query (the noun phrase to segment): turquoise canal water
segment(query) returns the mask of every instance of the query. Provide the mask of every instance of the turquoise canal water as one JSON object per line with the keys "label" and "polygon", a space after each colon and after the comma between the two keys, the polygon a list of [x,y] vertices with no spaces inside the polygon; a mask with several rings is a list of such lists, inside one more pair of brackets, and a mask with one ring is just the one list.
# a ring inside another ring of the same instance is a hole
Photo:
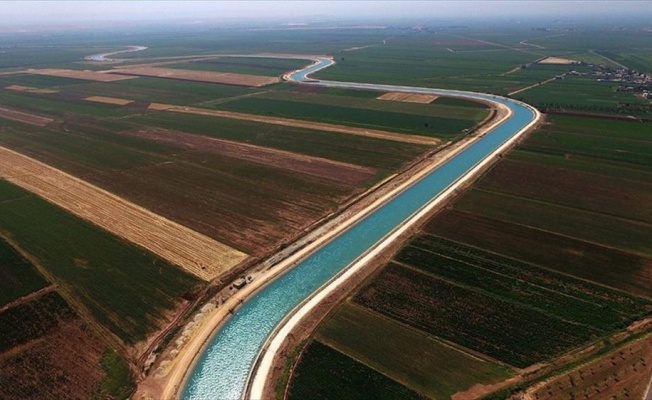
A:
{"label": "turquoise canal water", "polygon": [[[487,99],[507,105],[513,112],[512,117],[461,153],[447,162],[323,247],[259,292],[242,306],[220,329],[202,354],[190,376],[182,395],[182,399],[240,399],[245,389],[249,373],[263,345],[276,326],[301,302],[330,280],[396,228],[518,132],[535,118],[534,112],[522,104],[488,95],[436,89],[325,81],[314,81],[310,84],[337,87],[371,89],[385,91],[407,91],[433,94],[462,96],[466,98]],[[300,82],[305,81],[307,75],[330,65],[330,60],[322,60],[320,64],[292,75],[293,79]]]}

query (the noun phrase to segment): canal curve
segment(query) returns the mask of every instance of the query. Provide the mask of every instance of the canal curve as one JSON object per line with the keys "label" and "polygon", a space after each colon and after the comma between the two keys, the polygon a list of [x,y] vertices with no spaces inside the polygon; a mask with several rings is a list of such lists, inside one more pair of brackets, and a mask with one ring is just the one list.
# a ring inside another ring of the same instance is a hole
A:
{"label": "canal curve", "polygon": [[528,105],[509,99],[481,93],[403,86],[317,80],[307,76],[335,63],[330,59],[320,58],[311,66],[287,76],[288,80],[304,84],[354,89],[363,89],[383,91],[400,91],[458,97],[492,102],[507,106],[511,111],[510,117],[463,150],[396,196],[354,224],[347,230],[307,257],[297,265],[260,290],[247,301],[220,327],[204,350],[188,377],[181,396],[184,399],[240,399],[244,395],[252,368],[262,354],[261,350],[278,325],[296,308],[330,282],[410,219],[458,183],[461,179],[487,161],[489,157],[535,123],[539,116],[538,112]]}

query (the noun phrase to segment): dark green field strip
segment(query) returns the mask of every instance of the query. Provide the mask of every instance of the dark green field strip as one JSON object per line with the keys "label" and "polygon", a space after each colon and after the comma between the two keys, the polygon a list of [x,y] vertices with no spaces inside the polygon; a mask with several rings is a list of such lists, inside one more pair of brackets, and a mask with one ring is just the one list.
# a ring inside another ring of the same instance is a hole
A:
{"label": "dark green field strip", "polygon": [[493,363],[479,360],[435,340],[426,334],[354,304],[346,302],[320,326],[316,336],[318,340],[343,353],[361,362],[416,391],[437,399],[448,398],[457,392],[465,390],[477,383],[488,384],[508,378],[511,374],[505,368]]}
{"label": "dark green field strip", "polygon": [[417,393],[347,356],[314,340],[304,352],[289,384],[288,399],[293,400],[317,399],[324,400],[355,399],[364,400],[426,399],[426,397]]}
{"label": "dark green field strip", "polygon": [[[652,141],[634,140],[619,138],[602,137],[582,134],[560,133],[548,130],[543,130],[527,139],[527,143],[521,147],[525,150],[564,155],[568,154],[594,158],[598,160],[610,160],[625,164],[631,164],[631,167],[642,168],[652,170]],[[652,124],[648,127],[652,130]]]}
{"label": "dark green field strip", "polygon": [[60,130],[41,128],[35,132],[29,128],[17,129],[4,129],[0,135],[0,143],[5,146],[27,154],[40,160],[71,172],[89,173],[110,170],[121,170],[135,168],[166,161],[163,155],[171,155],[175,151],[173,147],[153,143],[143,140],[118,135],[105,131],[96,132],[78,126],[68,125],[76,131],[65,132]]}
{"label": "dark green field strip", "polygon": [[482,189],[568,206],[579,209],[647,223],[652,223],[652,186],[652,182],[630,181],[626,179],[611,177],[600,174],[552,166],[518,162],[506,159],[494,167],[478,182],[477,186]]}
{"label": "dark green field strip", "polygon": [[524,367],[540,361],[547,360],[597,337],[598,331],[583,325],[574,324],[542,312],[456,285],[412,269],[391,262],[378,276],[355,297],[355,301],[374,310],[441,338],[461,345],[517,367]]}
{"label": "dark green field strip", "polygon": [[143,77],[137,79],[109,82],[94,82],[65,88],[65,90],[82,95],[89,96],[93,95],[113,97],[124,99],[179,105],[189,105],[209,100],[232,97],[259,92],[261,89],[248,88],[226,85],[200,83],[196,82]]}
{"label": "dark green field strip", "polygon": [[18,298],[48,286],[48,282],[42,277],[31,263],[25,259],[8,243],[4,239],[0,237],[0,281],[2,288],[0,291],[0,307]]}
{"label": "dark green field strip", "polygon": [[0,353],[4,352],[16,346],[37,338],[43,335],[63,321],[76,318],[76,315],[61,296],[55,292],[50,292],[30,301],[10,308],[0,313]]}
{"label": "dark green field strip", "polygon": [[[179,300],[182,294],[191,290],[198,283],[197,279],[140,248],[125,242],[43,200],[32,195],[10,203],[0,202],[0,228],[12,237],[19,246],[38,260],[40,264],[56,277],[64,288],[80,300],[93,314],[95,318],[128,343],[134,343],[145,338],[164,317],[165,311],[173,307]],[[13,185],[0,180],[0,194]]]}
{"label": "dark green field strip", "polygon": [[[348,96],[307,93],[300,93],[285,91],[264,91],[254,97],[257,98],[315,104],[339,107],[348,107],[354,109],[359,109],[406,114],[413,116],[419,116],[442,117],[465,120],[481,121],[488,113],[485,107],[477,107],[478,103],[460,99],[457,105],[438,104],[438,105],[414,103],[407,102],[364,98]],[[384,92],[376,92],[379,97]]]}
{"label": "dark green field strip", "polygon": [[451,136],[459,133],[463,130],[471,128],[475,125],[474,121],[443,117],[421,116],[393,112],[359,109],[337,106],[330,106],[289,101],[254,98],[244,98],[213,106],[216,108],[224,110],[305,120],[352,126],[373,129],[378,129],[427,136]]}
{"label": "dark green field strip", "polygon": [[379,96],[379,92],[374,90],[352,89],[305,85],[286,83],[280,83],[274,86],[274,90],[287,90],[294,93],[309,94],[316,94],[353,97],[368,99],[374,99]]}
{"label": "dark green field strip", "polygon": [[652,172],[645,169],[634,168],[630,165],[609,160],[597,160],[593,158],[576,155],[556,154],[527,151],[521,147],[517,147],[517,149],[510,152],[506,158],[514,161],[545,166],[556,167],[596,174],[616,179],[623,179],[631,181],[634,186],[639,182],[647,183],[652,181]]}
{"label": "dark green field strip", "polygon": [[465,107],[469,107],[485,109],[487,106],[482,103],[477,102],[473,101],[470,101],[466,99],[451,97],[445,97],[441,96],[434,100],[431,104],[438,106],[442,106]]}
{"label": "dark green field strip", "polygon": [[586,211],[568,206],[564,206],[493,192],[471,189],[455,201],[455,208],[464,211],[552,232],[629,251],[645,254],[652,257],[652,225],[618,218],[603,214]]}
{"label": "dark green field strip", "polygon": [[605,57],[615,61],[637,71],[642,72],[652,73],[652,58],[650,55],[650,49],[647,49],[639,51],[609,51],[601,50],[595,52]]}
{"label": "dark green field strip", "polygon": [[615,288],[640,296],[652,297],[652,259],[544,231],[486,217],[454,210],[446,210],[431,220],[426,227],[427,232],[475,247],[546,268]]}
{"label": "dark green field strip", "polygon": [[39,94],[17,93],[7,90],[0,90],[0,105],[21,110],[28,113],[35,113],[40,116],[47,116],[55,118],[65,117],[70,114],[77,114],[98,117],[118,117],[138,113],[143,111],[136,108],[87,101],[80,99],[66,99],[65,95],[58,93],[45,95]]}
{"label": "dark green field strip", "polygon": [[[544,127],[543,131],[550,130],[557,132],[564,132],[606,137],[614,139],[622,139],[652,141],[652,122],[647,122],[612,120],[601,118],[587,118],[572,116],[554,115],[547,118],[551,125]],[[590,141],[589,137],[586,142]]]}
{"label": "dark green field strip", "polygon": [[396,261],[414,267],[455,284],[468,287],[499,298],[533,308],[571,322],[587,325],[602,331],[607,331],[622,327],[629,321],[652,312],[652,303],[630,297],[629,295],[611,290],[576,279],[512,260],[503,260],[488,253],[489,259],[477,249],[471,249],[462,245],[453,245],[436,237],[422,236],[414,240],[395,257]]}
{"label": "dark green field strip", "polygon": [[17,75],[12,75],[0,77],[0,84],[12,84],[40,88],[51,88],[63,86],[82,84],[89,81],[84,80],[62,77],[33,74],[19,74]]}
{"label": "dark green field strip", "polygon": [[290,71],[301,68],[312,63],[312,61],[308,60],[280,59],[272,58],[248,58],[224,57],[208,60],[204,60],[165,65],[166,68],[172,68],[190,70],[223,72],[264,76],[277,76]]}
{"label": "dark green field strip", "polygon": [[596,284],[592,282],[572,277],[549,269],[537,267],[531,263],[527,263],[478,248],[469,246],[437,236],[430,234],[423,234],[412,240],[412,244],[438,253],[472,265],[480,265],[484,268],[519,280],[526,281],[537,286],[587,302],[593,302],[597,304],[606,304],[621,316],[643,313],[650,310],[650,301],[623,291]]}
{"label": "dark green field strip", "polygon": [[186,115],[175,113],[158,113],[128,119],[136,124],[153,126],[253,144],[303,154],[372,167],[385,171],[395,169],[405,162],[426,151],[427,147],[418,145],[352,135],[278,126],[246,121],[197,115]]}

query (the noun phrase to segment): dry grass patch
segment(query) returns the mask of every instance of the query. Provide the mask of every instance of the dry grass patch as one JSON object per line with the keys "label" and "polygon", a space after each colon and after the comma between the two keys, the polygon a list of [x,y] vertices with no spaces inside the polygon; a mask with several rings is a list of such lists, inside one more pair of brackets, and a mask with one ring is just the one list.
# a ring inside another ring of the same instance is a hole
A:
{"label": "dry grass patch", "polygon": [[88,183],[16,152],[0,147],[0,175],[9,181],[34,193],[80,217],[114,234],[141,246],[202,279],[210,280],[228,271],[247,257],[247,255],[226,245],[138,206]]}
{"label": "dry grass patch", "polygon": [[33,74],[62,77],[103,82],[109,82],[135,78],[137,77],[126,75],[121,75],[112,73],[110,74],[84,70],[49,69],[30,69],[24,72]]}
{"label": "dry grass patch", "polygon": [[84,99],[88,101],[103,103],[105,104],[122,105],[126,105],[131,103],[134,101],[130,100],[122,99],[109,97],[99,96],[91,96]]}
{"label": "dry grass patch", "polygon": [[159,103],[150,103],[147,108],[151,110],[161,111],[166,110],[177,106],[174,105]]}
{"label": "dry grass patch", "polygon": [[430,103],[440,96],[434,95],[413,93],[397,92],[388,92],[376,98],[380,100],[398,101],[405,102],[426,104]]}
{"label": "dry grass patch", "polygon": [[253,75],[204,71],[196,71],[156,67],[138,67],[134,68],[123,68],[116,70],[116,73],[172,79],[224,84],[255,87],[259,87],[279,82],[279,78],[275,77],[257,76]]}
{"label": "dry grass patch", "polygon": [[548,57],[538,62],[539,64],[548,65],[566,65],[577,64],[578,62],[574,60],[564,59],[565,58],[552,57]]}
{"label": "dry grass patch", "polygon": [[15,91],[31,93],[40,94],[49,94],[58,93],[58,91],[56,90],[48,89],[44,89],[31,87],[19,85],[10,85],[5,88],[11,90]]}

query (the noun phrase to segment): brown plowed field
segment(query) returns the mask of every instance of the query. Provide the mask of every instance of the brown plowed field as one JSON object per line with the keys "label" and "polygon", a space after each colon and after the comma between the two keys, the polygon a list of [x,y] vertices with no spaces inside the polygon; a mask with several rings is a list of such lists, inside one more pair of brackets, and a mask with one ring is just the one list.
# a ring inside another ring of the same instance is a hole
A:
{"label": "brown plowed field", "polygon": [[236,112],[212,110],[190,107],[175,107],[168,110],[169,111],[236,119],[286,126],[350,134],[415,144],[435,145],[440,142],[438,139],[416,135],[400,134],[385,131],[352,127],[325,123],[305,121],[277,117],[263,116]]}
{"label": "brown plowed field", "polygon": [[373,177],[377,171],[372,168],[279,150],[192,134],[159,129],[147,129],[129,133],[135,136],[159,142],[166,143],[210,153],[232,157],[265,165],[334,180],[342,183],[355,185],[363,182]]}
{"label": "brown plowed field", "polygon": [[54,121],[50,118],[49,118],[26,113],[8,109],[4,108],[0,108],[0,118],[4,118],[39,126],[44,126]]}
{"label": "brown plowed field", "polygon": [[248,256],[241,252],[124,200],[86,182],[13,151],[0,147],[0,176],[97,225],[115,234],[141,246],[203,279],[209,280],[227,271]]}
{"label": "brown plowed field", "polygon": [[440,96],[433,95],[413,93],[395,92],[388,92],[376,98],[382,100],[398,101],[425,104],[430,103]]}
{"label": "brown plowed field", "polygon": [[270,77],[231,73],[225,73],[205,71],[197,71],[155,67],[141,67],[131,68],[127,67],[116,70],[116,73],[122,74],[153,77],[182,80],[243,86],[258,87],[280,82],[278,77]]}
{"label": "brown plowed field", "polygon": [[135,76],[101,73],[91,71],[83,70],[50,69],[30,69],[24,72],[28,73],[42,75],[64,77],[85,80],[104,82],[109,82],[136,78]]}
{"label": "brown plowed field", "polygon": [[23,399],[44,400],[92,398],[105,374],[99,362],[107,346],[83,323],[80,318],[76,317],[71,320],[62,321],[54,328],[39,337],[0,354],[0,399]]}

